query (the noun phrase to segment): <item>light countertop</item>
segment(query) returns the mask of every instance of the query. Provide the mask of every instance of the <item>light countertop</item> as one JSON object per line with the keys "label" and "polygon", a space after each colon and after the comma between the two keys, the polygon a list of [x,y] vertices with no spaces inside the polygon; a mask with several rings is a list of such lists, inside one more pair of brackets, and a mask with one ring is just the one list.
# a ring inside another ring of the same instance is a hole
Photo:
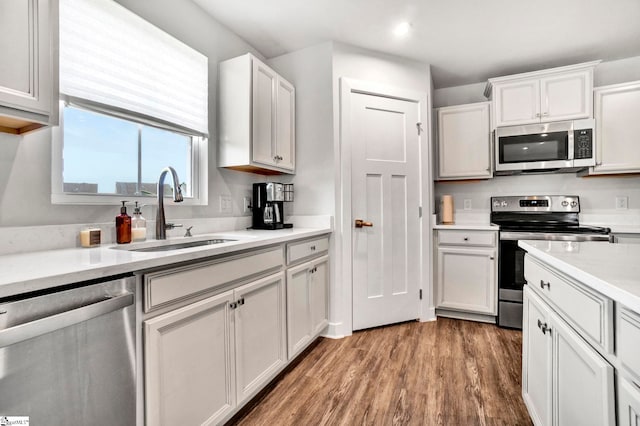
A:
{"label": "light countertop", "polygon": [[432,229],[445,230],[445,229],[452,230],[478,230],[497,231],[500,229],[499,226],[487,223],[487,224],[470,223],[468,224],[461,223],[457,223],[452,225],[438,224],[434,225]]}
{"label": "light countertop", "polygon": [[[199,235],[189,238],[173,238],[163,241],[150,240],[145,242],[122,245],[110,244],[92,248],[75,248],[41,251],[30,253],[0,255],[0,298],[83,281],[91,280],[165,266],[181,262],[201,259],[213,256],[222,255],[279,243],[331,233],[331,228],[292,228],[279,230],[249,230],[222,232],[209,235]],[[186,241],[194,241],[212,238],[227,238],[237,240],[227,243],[160,252],[136,252],[125,250],[130,248]]]}
{"label": "light countertop", "polygon": [[604,242],[573,242],[551,241],[521,241],[517,243],[531,255],[616,301],[636,312],[640,313],[640,244],[612,244]]}

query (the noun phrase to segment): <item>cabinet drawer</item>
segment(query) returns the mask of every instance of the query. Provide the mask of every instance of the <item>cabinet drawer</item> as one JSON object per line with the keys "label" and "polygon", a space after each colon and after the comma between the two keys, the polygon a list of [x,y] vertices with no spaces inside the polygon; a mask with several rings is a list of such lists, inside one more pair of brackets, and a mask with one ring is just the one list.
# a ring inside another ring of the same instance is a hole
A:
{"label": "cabinet drawer", "polygon": [[287,244],[287,263],[290,264],[309,257],[322,254],[328,250],[329,246],[328,237],[324,237],[300,242]]}
{"label": "cabinet drawer", "polygon": [[622,365],[632,376],[637,385],[640,386],[640,315],[622,307],[620,311],[619,321],[617,323],[617,344],[618,356]]}
{"label": "cabinet drawer", "polygon": [[555,273],[540,264],[526,254],[524,264],[525,278],[529,286],[560,311],[563,318],[579,331],[582,336],[608,353],[613,353],[613,304],[612,300],[568,278]]}
{"label": "cabinet drawer", "polygon": [[495,246],[496,242],[496,232],[492,231],[474,231],[452,230],[438,230],[438,243],[444,245],[458,245],[481,246]]}
{"label": "cabinet drawer", "polygon": [[248,278],[252,276],[281,268],[283,264],[283,258],[282,247],[210,262],[205,262],[173,269],[151,273],[144,276],[145,294],[145,312],[153,311],[171,303],[222,285]]}

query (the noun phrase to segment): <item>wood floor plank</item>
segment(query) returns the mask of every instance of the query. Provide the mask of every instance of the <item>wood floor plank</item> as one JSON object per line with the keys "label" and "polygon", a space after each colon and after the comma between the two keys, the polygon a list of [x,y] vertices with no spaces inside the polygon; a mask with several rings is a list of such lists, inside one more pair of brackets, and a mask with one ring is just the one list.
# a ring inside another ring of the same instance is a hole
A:
{"label": "wood floor plank", "polygon": [[494,325],[442,318],[436,321],[424,323],[412,322],[356,332],[353,336],[338,340],[324,339],[304,355],[297,365],[282,375],[257,402],[228,423],[246,426],[261,425],[532,425],[521,397],[521,332],[499,328]]}

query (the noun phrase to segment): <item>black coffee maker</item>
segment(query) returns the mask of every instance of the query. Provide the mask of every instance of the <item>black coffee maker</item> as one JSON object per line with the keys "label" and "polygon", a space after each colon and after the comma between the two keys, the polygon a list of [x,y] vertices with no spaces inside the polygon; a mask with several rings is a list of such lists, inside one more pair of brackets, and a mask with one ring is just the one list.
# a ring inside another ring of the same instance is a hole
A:
{"label": "black coffee maker", "polygon": [[272,182],[265,183],[253,183],[252,214],[252,229],[279,229],[291,227],[291,224],[284,224],[284,212],[283,208],[285,199],[285,185],[280,183]]}

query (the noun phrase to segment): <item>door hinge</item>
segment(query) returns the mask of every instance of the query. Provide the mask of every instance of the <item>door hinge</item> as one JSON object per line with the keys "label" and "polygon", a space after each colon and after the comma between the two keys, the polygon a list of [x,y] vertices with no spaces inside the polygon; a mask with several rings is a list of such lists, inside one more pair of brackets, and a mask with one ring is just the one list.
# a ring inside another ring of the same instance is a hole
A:
{"label": "door hinge", "polygon": [[422,289],[420,289],[419,292],[419,299],[422,300]]}
{"label": "door hinge", "polygon": [[423,213],[422,212],[422,206],[419,206],[419,218],[422,218]]}
{"label": "door hinge", "polygon": [[424,131],[423,127],[422,129],[422,124],[423,123],[420,122],[416,123],[416,124],[418,135],[420,135],[422,131]]}

